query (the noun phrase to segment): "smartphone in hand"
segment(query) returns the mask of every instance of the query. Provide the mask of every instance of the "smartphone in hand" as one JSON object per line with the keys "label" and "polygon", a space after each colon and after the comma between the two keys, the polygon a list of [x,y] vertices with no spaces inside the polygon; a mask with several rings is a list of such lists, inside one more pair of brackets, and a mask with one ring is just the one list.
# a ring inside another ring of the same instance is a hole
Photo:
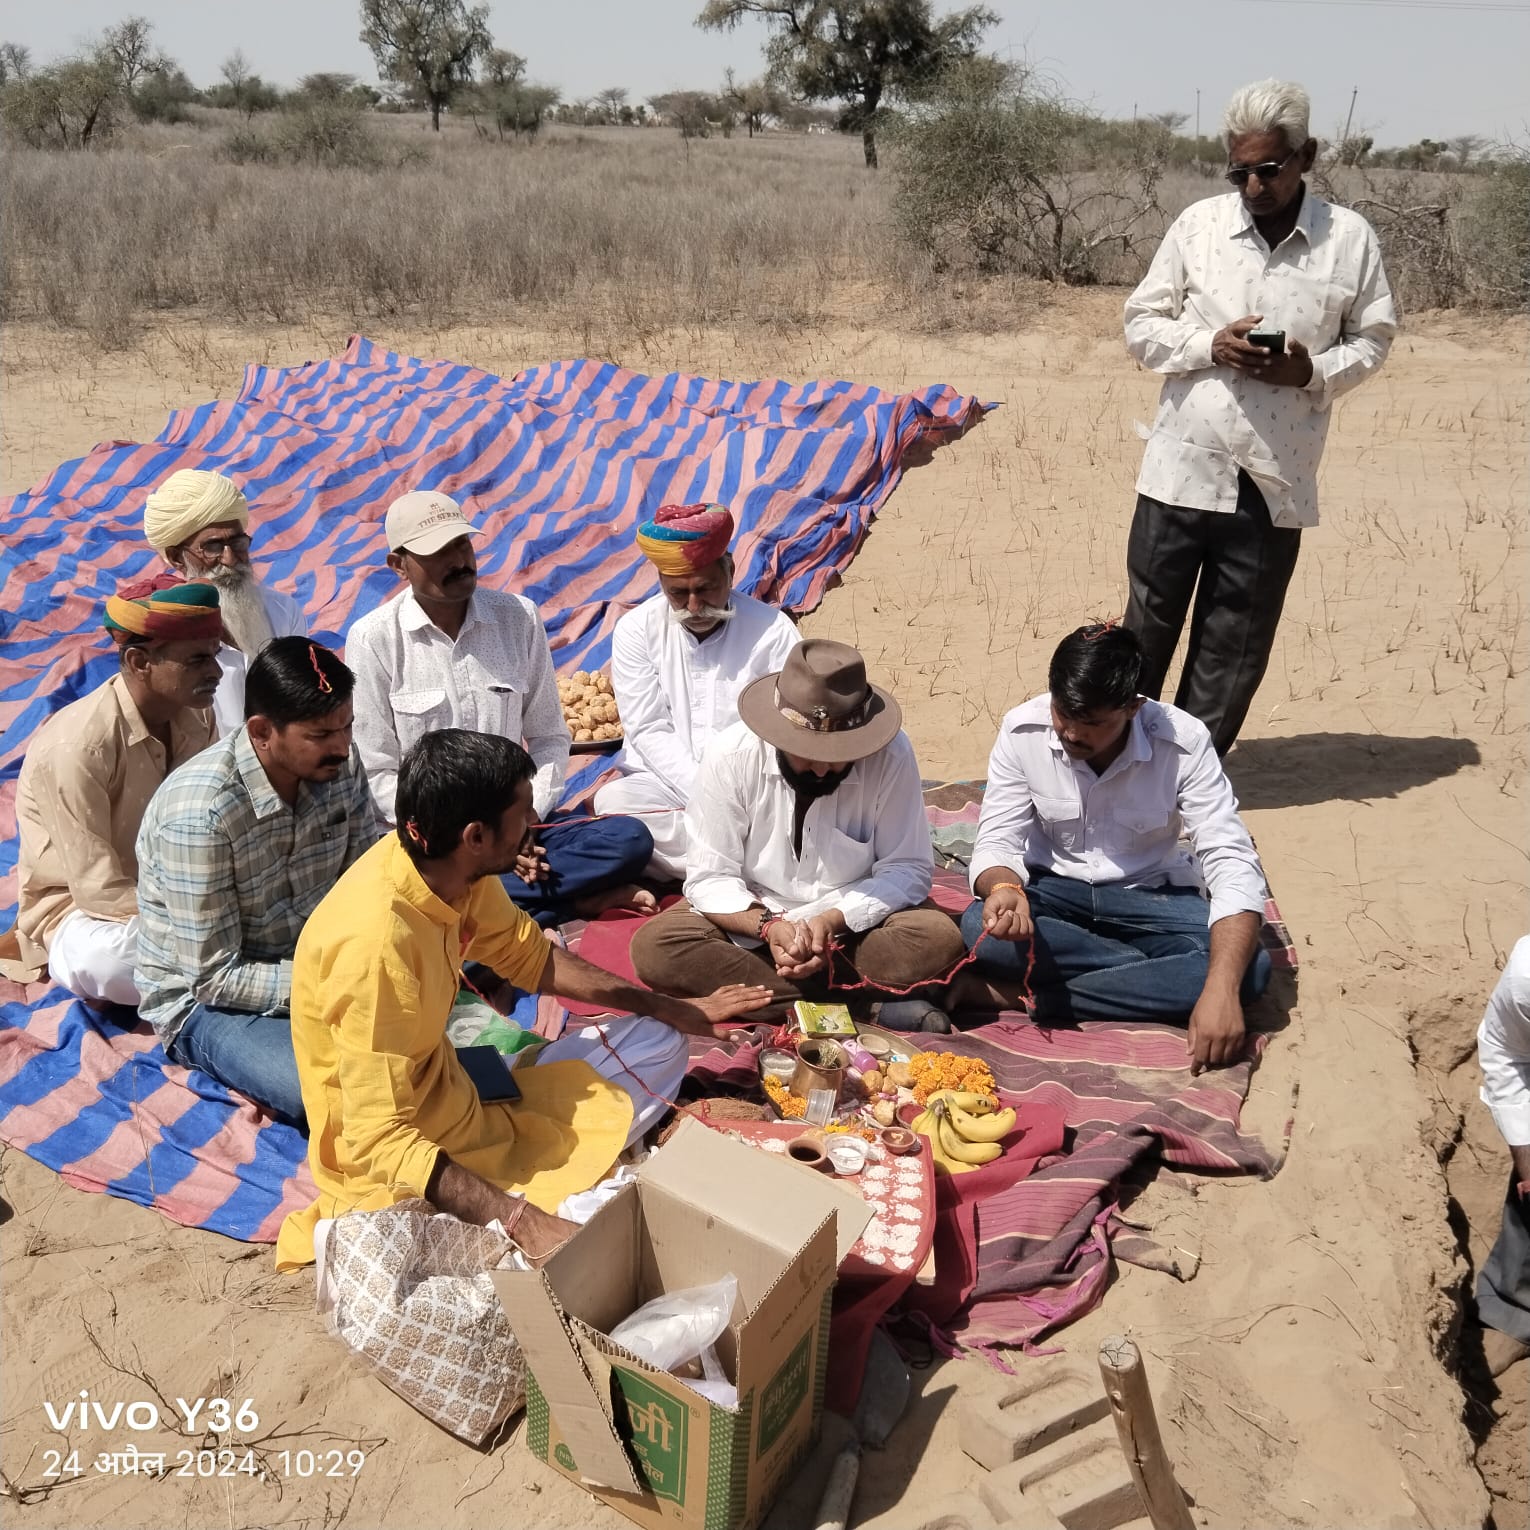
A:
{"label": "smartphone in hand", "polygon": [[521,1100],[521,1091],[511,1072],[508,1060],[495,1048],[487,1044],[455,1048],[457,1056],[483,1103],[513,1103]]}
{"label": "smartphone in hand", "polygon": [[1285,332],[1281,330],[1255,329],[1247,333],[1245,338],[1250,344],[1264,348],[1274,354],[1283,354],[1285,350]]}

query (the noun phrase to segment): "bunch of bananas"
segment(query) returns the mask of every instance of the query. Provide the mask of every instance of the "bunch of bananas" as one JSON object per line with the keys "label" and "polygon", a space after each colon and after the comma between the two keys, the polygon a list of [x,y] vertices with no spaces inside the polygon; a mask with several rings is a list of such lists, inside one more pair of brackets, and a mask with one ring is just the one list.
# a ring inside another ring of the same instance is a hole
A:
{"label": "bunch of bananas", "polygon": [[929,1139],[936,1167],[949,1173],[966,1172],[991,1162],[1002,1154],[1002,1139],[1014,1129],[1017,1115],[1013,1108],[998,1109],[996,1100],[990,1095],[942,1089],[931,1095],[924,1110],[912,1123],[912,1130]]}

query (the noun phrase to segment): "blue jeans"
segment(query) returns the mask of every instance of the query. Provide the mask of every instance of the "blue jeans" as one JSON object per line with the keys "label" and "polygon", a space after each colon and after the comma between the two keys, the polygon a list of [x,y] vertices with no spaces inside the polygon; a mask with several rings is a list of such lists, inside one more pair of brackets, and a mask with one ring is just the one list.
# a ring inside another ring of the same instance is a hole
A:
{"label": "blue jeans", "polygon": [[603,818],[598,821],[563,823],[556,816],[537,832],[550,870],[545,881],[530,885],[512,872],[501,879],[511,900],[546,928],[574,915],[574,904],[592,895],[641,877],[653,853],[652,834],[639,819],[622,816]]}
{"label": "blue jeans", "polygon": [[[1196,888],[1167,886],[1145,890],[1110,883],[1095,885],[1032,868],[1027,893],[1034,925],[1035,965],[1031,980],[1038,1018],[1061,1020],[1185,1021],[1196,1004],[1207,976],[1210,942],[1207,901]],[[983,942],[974,965],[986,976],[1008,985],[1025,981],[1029,943],[991,939]],[[1246,1005],[1265,990],[1271,971],[1268,954],[1260,947],[1252,959],[1242,981],[1241,998]],[[982,934],[983,902],[975,899],[962,917],[962,934],[970,951]]]}
{"label": "blue jeans", "polygon": [[292,1039],[290,1021],[287,1017],[216,1010],[198,1003],[166,1051],[172,1062],[199,1070],[265,1106],[272,1115],[307,1131],[306,1121]]}

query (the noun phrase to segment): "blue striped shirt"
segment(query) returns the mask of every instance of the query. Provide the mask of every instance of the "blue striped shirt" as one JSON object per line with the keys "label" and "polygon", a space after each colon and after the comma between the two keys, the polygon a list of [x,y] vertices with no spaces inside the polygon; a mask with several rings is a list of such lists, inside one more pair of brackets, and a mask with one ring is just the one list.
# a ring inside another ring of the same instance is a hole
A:
{"label": "blue striped shirt", "polygon": [[275,792],[243,727],[175,770],[151,799],[137,840],[139,933],[136,979],[141,998],[140,1011],[169,1046],[196,1005],[257,1014],[286,1014],[290,1000],[291,960],[304,923],[343,872],[376,838],[375,819],[364,769],[353,747],[348,767],[332,782],[301,783],[296,803],[290,806]]}

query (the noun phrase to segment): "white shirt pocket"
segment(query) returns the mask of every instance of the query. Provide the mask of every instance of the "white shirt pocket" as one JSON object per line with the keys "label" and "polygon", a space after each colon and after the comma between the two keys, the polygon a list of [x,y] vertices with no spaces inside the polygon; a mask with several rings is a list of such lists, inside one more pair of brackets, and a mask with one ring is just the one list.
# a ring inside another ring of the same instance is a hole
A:
{"label": "white shirt pocket", "polygon": [[1160,808],[1128,807],[1118,812],[1113,826],[1115,842],[1113,849],[1138,855],[1148,854],[1162,848],[1171,850],[1177,843],[1180,827],[1179,813]]}
{"label": "white shirt pocket", "polygon": [[400,744],[405,750],[426,733],[453,725],[446,690],[442,688],[396,692],[391,697],[396,729]]}
{"label": "white shirt pocket", "polygon": [[868,878],[875,864],[874,849],[870,840],[862,841],[836,827],[830,826],[813,835],[813,842],[818,851],[823,871],[822,882],[826,888],[842,888]]}
{"label": "white shirt pocket", "polygon": [[1083,815],[1081,803],[1073,798],[1032,795],[1036,826],[1057,848],[1072,851],[1081,850],[1083,846]]}

